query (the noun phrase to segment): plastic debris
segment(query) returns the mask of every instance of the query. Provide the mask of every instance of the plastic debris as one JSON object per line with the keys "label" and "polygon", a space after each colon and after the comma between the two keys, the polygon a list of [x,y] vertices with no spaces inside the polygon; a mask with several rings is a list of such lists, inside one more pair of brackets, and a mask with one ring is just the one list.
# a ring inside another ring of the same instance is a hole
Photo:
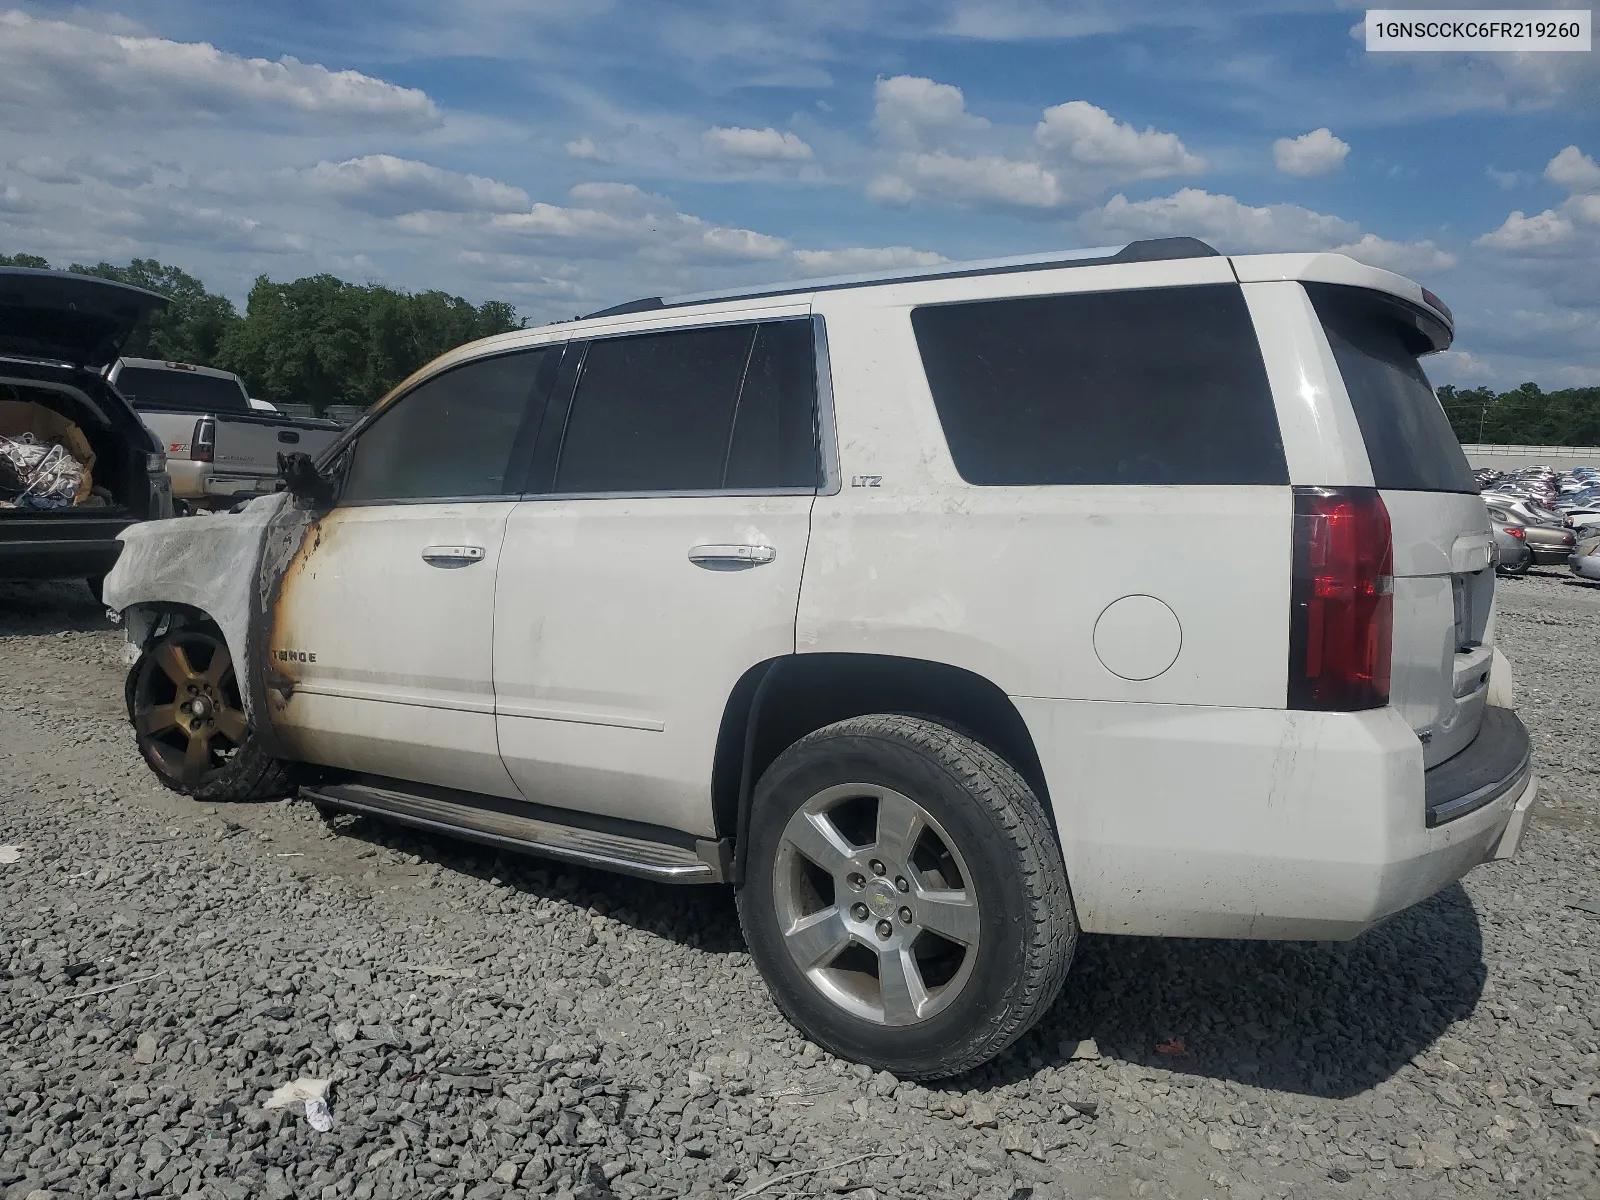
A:
{"label": "plastic debris", "polygon": [[21,847],[13,844],[0,845],[0,864],[8,865],[17,863],[21,856]]}
{"label": "plastic debris", "polygon": [[276,1089],[263,1104],[264,1109],[273,1109],[287,1107],[295,1103],[302,1103],[307,1121],[317,1132],[329,1132],[333,1127],[333,1118],[325,1097],[330,1085],[330,1080],[301,1077]]}
{"label": "plastic debris", "polygon": [[1185,1044],[1181,1038],[1174,1037],[1158,1044],[1155,1048],[1158,1053],[1165,1055],[1181,1055],[1186,1053]]}
{"label": "plastic debris", "polygon": [[68,507],[77,503],[87,475],[85,466],[62,445],[41,441],[31,433],[25,432],[14,437],[0,436],[0,459],[5,465],[0,487],[6,494],[4,498],[14,507],[46,509]]}

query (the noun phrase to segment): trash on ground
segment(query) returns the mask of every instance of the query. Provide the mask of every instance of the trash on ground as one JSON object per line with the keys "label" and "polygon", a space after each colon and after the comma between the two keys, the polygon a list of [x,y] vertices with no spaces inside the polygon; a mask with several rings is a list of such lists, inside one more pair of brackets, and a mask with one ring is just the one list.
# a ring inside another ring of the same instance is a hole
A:
{"label": "trash on ground", "polygon": [[1155,1048],[1158,1053],[1165,1055],[1184,1055],[1187,1051],[1184,1043],[1181,1038],[1174,1037],[1158,1044]]}
{"label": "trash on ground", "polygon": [[287,1107],[297,1102],[302,1103],[308,1123],[319,1132],[329,1132],[333,1126],[333,1118],[325,1098],[330,1084],[330,1080],[301,1077],[292,1082],[279,1086],[263,1104],[264,1109],[273,1109]]}

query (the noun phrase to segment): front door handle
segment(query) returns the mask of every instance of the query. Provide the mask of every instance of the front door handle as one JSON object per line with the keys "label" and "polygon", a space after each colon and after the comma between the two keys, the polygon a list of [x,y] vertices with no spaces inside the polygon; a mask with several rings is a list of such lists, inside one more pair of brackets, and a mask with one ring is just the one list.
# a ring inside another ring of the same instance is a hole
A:
{"label": "front door handle", "polygon": [[448,569],[463,567],[483,560],[485,556],[485,548],[469,545],[436,545],[424,547],[421,553],[422,559],[431,566]]}
{"label": "front door handle", "polygon": [[741,544],[707,544],[691,547],[688,553],[689,560],[696,565],[711,570],[740,570],[773,562],[777,556],[775,548],[765,545]]}

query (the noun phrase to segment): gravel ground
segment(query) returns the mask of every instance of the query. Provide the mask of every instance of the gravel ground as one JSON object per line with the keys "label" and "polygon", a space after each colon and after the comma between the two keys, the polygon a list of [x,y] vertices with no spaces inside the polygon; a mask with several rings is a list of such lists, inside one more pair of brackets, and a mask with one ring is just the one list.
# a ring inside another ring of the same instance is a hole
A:
{"label": "gravel ground", "polygon": [[[830,1058],[783,1023],[742,948],[728,891],[672,888],[520,860],[358,819],[328,826],[304,803],[200,807],[152,786],[121,713],[121,643],[79,587],[0,587],[0,845],[0,935],[0,1195],[294,1197],[857,1197],[1380,1197],[1600,1197],[1600,1058],[1595,947],[1600,946],[1600,762],[1593,725],[1600,694],[1600,590],[1551,569],[1501,584],[1502,643],[1518,668],[1520,707],[1533,732],[1546,791],[1519,859],[1494,865],[1348,945],[1086,939],[1057,1009],[999,1062],[945,1086],[914,1086]],[[273,1089],[301,1077],[330,1080],[331,1131],[314,1130],[302,1105],[264,1108]]]}

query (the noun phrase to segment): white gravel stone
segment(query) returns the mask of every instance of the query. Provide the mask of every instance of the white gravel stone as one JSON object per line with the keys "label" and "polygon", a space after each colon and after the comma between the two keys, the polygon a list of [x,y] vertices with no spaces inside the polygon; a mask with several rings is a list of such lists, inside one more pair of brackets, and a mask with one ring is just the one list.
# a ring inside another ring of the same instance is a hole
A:
{"label": "white gravel stone", "polygon": [[[1086,938],[1057,1008],[1001,1059],[959,1081],[915,1087],[831,1059],[782,1020],[743,949],[727,891],[652,886],[342,817],[331,830],[307,805],[199,806],[158,788],[137,755],[122,707],[120,643],[80,585],[0,586],[0,842],[26,851],[0,874],[0,1197],[332,1197],[365,1200],[535,1197],[724,1200],[794,1171],[760,1196],[853,1194],[883,1198],[1086,1200],[1092,1197],[1600,1200],[1594,1091],[1600,1082],[1600,738],[1600,592],[1551,569],[1500,583],[1500,639],[1512,659],[1545,790],[1522,852],[1344,945]],[[253,1107],[286,1079],[331,1079],[332,1131],[316,1134],[298,1111]],[[1156,1053],[1175,1037],[1186,1054]]]}

